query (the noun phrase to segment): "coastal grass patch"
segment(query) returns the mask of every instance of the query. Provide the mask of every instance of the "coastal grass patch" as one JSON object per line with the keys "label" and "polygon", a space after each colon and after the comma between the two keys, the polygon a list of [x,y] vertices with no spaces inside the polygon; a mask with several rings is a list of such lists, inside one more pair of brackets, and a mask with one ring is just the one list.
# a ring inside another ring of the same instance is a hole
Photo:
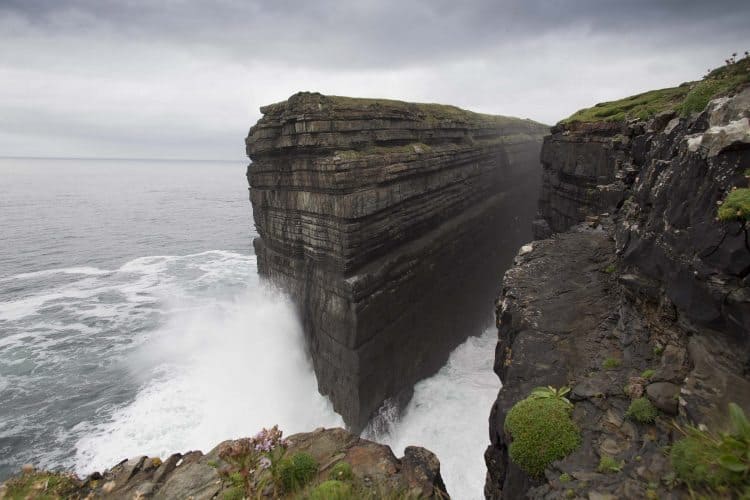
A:
{"label": "coastal grass patch", "polygon": [[329,479],[342,480],[346,481],[353,479],[353,472],[350,464],[346,462],[342,461],[335,464],[332,468],[329,474]]}
{"label": "coastal grass patch", "polygon": [[729,192],[718,209],[718,219],[725,222],[735,221],[746,222],[750,220],[750,188],[738,188]]}
{"label": "coastal grass patch", "polygon": [[729,414],[731,425],[729,432],[714,433],[708,430],[694,427],[678,428],[685,436],[674,443],[670,451],[670,459],[677,478],[691,488],[699,490],[713,497],[716,493],[734,498],[750,498],[750,423],[741,408],[733,403],[729,404]]}
{"label": "coastal grass patch", "polygon": [[597,471],[601,473],[617,473],[621,471],[624,466],[624,461],[618,461],[610,456],[604,455],[601,456]]}
{"label": "coastal grass patch", "polygon": [[621,366],[622,363],[620,359],[613,357],[609,357],[603,361],[602,366],[605,370],[612,370],[617,368]]}
{"label": "coastal grass patch", "polygon": [[576,122],[590,123],[603,121],[616,122],[633,119],[646,120],[664,111],[673,111],[683,116],[702,111],[712,99],[733,93],[739,88],[750,83],[750,57],[727,60],[727,64],[708,73],[702,80],[684,83],[679,86],[650,91],[617,100],[600,103],[592,107],[579,110],[559,123],[570,124]]}
{"label": "coastal grass patch", "polygon": [[12,500],[22,500],[26,499],[45,500],[54,500],[71,498],[75,496],[79,488],[79,484],[75,477],[69,474],[41,471],[34,471],[30,472],[25,472],[19,476],[14,477],[8,480],[5,484],[6,491],[3,497]]}
{"label": "coastal grass patch", "polygon": [[655,370],[653,369],[645,369],[640,375],[640,377],[644,379],[649,380],[655,375]]}
{"label": "coastal grass patch", "polygon": [[641,397],[633,400],[630,404],[625,415],[629,418],[637,422],[644,424],[653,423],[658,415],[658,411],[647,397]]}
{"label": "coastal grass patch", "polygon": [[581,440],[580,431],[571,418],[572,404],[563,396],[536,397],[532,396],[518,402],[511,408],[506,417],[504,427],[512,439],[509,448],[510,459],[531,476],[540,477],[550,463],[563,458],[580,446]]}
{"label": "coastal grass patch", "polygon": [[291,492],[301,489],[313,480],[318,471],[318,465],[314,458],[307,453],[299,452],[290,457],[286,457],[281,460],[278,466],[278,475],[282,484],[284,491]]}

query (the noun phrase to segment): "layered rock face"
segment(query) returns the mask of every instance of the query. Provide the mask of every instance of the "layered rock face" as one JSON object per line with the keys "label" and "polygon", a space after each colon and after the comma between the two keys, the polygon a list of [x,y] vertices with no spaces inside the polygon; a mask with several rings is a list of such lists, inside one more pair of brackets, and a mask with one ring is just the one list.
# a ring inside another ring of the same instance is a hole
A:
{"label": "layered rock face", "polygon": [[[504,383],[490,417],[491,445],[485,454],[488,472],[485,494],[490,498],[681,498],[688,495],[685,487],[675,483],[672,467],[663,450],[681,436],[670,423],[705,425],[716,432],[728,428],[728,402],[734,402],[750,414],[750,246],[746,223],[718,221],[717,207],[731,189],[746,187],[750,161],[750,88],[733,96],[712,101],[703,113],[684,118],[668,112],[647,121],[577,124],[556,127],[543,145],[544,179],[539,218],[534,225],[537,238],[553,235],[525,247],[515,260],[517,265],[506,273],[496,312],[499,336],[494,369]],[[526,397],[535,386],[572,386],[573,419],[582,431],[582,446],[567,457],[550,465],[543,478],[531,478],[510,460],[508,448],[513,439],[504,430],[505,415],[516,402]],[[654,424],[644,424],[627,417],[626,411],[632,399],[644,396],[661,412]],[[603,471],[598,468],[601,457],[611,457],[617,467]]]}
{"label": "layered rock face", "polygon": [[409,397],[414,383],[440,369],[451,349],[479,328],[487,318],[487,297],[495,294],[497,282],[520,244],[529,236],[527,227],[535,212],[534,201],[539,184],[538,155],[545,127],[531,121],[472,113],[448,106],[326,96],[302,92],[283,102],[262,108],[263,118],[252,128],[246,141],[249,158],[248,179],[258,237],[254,242],[260,274],[288,291],[299,307],[321,392],[328,395],[349,426],[359,431],[387,398],[402,402]]}

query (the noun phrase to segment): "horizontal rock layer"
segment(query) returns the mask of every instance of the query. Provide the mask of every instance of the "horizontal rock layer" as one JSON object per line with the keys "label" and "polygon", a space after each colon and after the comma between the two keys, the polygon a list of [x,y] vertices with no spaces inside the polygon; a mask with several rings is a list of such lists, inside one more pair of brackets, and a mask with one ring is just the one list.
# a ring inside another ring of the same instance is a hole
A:
{"label": "horizontal rock layer", "polygon": [[258,238],[255,242],[259,273],[287,290],[300,308],[321,392],[330,396],[335,408],[355,431],[361,429],[386,398],[404,401],[416,381],[435,372],[445,361],[450,350],[480,327],[488,312],[487,296],[492,296],[500,276],[527,233],[525,226],[534,213],[533,198],[539,182],[537,157],[545,127],[525,120],[472,113],[448,106],[326,96],[301,92],[284,102],[261,108],[264,116],[250,131],[246,148],[252,162],[247,171]]}
{"label": "horizontal rock layer", "polygon": [[[506,273],[496,311],[499,336],[494,369],[504,383],[490,417],[491,444],[485,456],[489,472],[485,491],[487,498],[647,498],[683,498],[688,492],[668,481],[672,468],[661,450],[679,437],[668,423],[673,417],[681,424],[703,424],[715,431],[727,429],[727,404],[734,401],[750,413],[750,252],[746,224],[717,221],[717,205],[732,188],[748,186],[745,171],[750,161],[750,130],[741,130],[750,115],[750,88],[732,97],[713,101],[703,113],[688,118],[666,113],[646,122],[577,124],[555,128],[545,140],[542,153],[544,169],[539,219],[533,224],[537,238],[552,236],[535,242],[517,257],[517,266]],[[572,386],[573,418],[582,430],[583,443],[579,450],[548,467],[544,478],[530,478],[508,458],[509,437],[504,430],[505,416],[514,403],[527,396],[535,386]],[[662,413],[654,424],[644,425],[628,420],[624,413],[632,398],[645,395]],[[602,455],[623,464],[619,472],[599,473],[596,468]],[[559,480],[564,472],[571,480]]]}

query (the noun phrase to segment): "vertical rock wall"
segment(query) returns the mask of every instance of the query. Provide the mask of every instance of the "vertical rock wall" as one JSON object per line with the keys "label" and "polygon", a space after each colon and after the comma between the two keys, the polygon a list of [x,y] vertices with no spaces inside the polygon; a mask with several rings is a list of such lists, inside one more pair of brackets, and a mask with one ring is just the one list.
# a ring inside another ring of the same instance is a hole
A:
{"label": "vertical rock wall", "polygon": [[[488,498],[681,498],[689,496],[686,486],[663,480],[675,476],[668,458],[663,452],[680,436],[671,424],[704,425],[715,432],[728,429],[728,402],[734,402],[750,414],[750,241],[747,221],[719,221],[716,211],[729,191],[747,186],[750,161],[750,87],[710,102],[703,112],[681,117],[671,110],[644,121],[576,123],[554,127],[552,135],[545,138],[542,154],[544,169],[539,218],[534,223],[536,238],[554,235],[523,247],[513,268],[506,273],[496,311],[499,339],[494,368],[503,383],[490,415],[491,444],[485,455],[488,471],[485,493]],[[535,386],[571,386],[572,418],[582,432],[582,446],[561,460],[550,463],[543,477],[530,477],[509,458],[512,438],[505,430],[503,421],[514,404],[527,396]],[[626,414],[632,398],[647,397],[660,413],[652,423],[637,422]],[[618,467],[605,473],[598,468],[602,457],[612,458]]]}
{"label": "vertical rock wall", "polygon": [[262,108],[263,118],[251,129],[246,144],[252,162],[247,171],[258,238],[254,242],[260,274],[288,291],[299,307],[321,392],[328,395],[349,426],[359,431],[387,398],[402,402],[409,398],[414,383],[440,369],[452,349],[471,334],[476,334],[488,317],[499,279],[520,244],[531,236],[527,229],[535,211],[535,200],[539,185],[538,155],[545,127],[532,121],[472,113],[449,106],[404,103],[397,101],[343,98],[302,92],[283,102]]}

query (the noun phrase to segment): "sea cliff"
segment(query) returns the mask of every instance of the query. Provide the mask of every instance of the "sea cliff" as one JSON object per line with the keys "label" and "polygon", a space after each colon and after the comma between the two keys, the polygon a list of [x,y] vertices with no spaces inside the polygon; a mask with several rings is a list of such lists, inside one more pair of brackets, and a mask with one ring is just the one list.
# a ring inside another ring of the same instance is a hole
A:
{"label": "sea cliff", "polygon": [[538,154],[547,127],[532,121],[473,113],[450,106],[328,96],[315,93],[299,93],[282,102],[261,108],[263,117],[251,128],[246,142],[249,158],[248,176],[254,219],[259,236],[254,242],[260,274],[288,292],[299,307],[320,388],[353,431],[360,431],[387,399],[399,405],[409,400],[414,383],[440,369],[451,350],[490,319],[487,298],[497,294],[497,283],[519,245],[530,237],[529,229],[540,181]]}
{"label": "sea cliff", "polygon": [[[712,447],[704,443],[702,457],[694,449],[685,451],[685,433],[696,440],[732,429],[742,419],[730,418],[729,403],[750,415],[750,248],[746,226],[750,208],[737,204],[720,211],[747,190],[750,162],[750,89],[743,83],[722,92],[707,105],[695,106],[688,99],[705,81],[603,104],[582,112],[554,127],[542,148],[543,184],[534,232],[537,240],[523,247],[504,279],[496,311],[499,338],[494,368],[503,384],[490,415],[491,444],[485,455],[488,471],[485,495],[494,498],[684,498],[690,491],[729,498],[740,490],[719,459],[711,460]],[[558,454],[537,474],[532,474],[513,459],[515,437],[506,423],[510,410],[539,386],[569,387],[570,416],[580,435],[575,451]],[[666,99],[655,112],[644,109],[642,116],[627,115],[639,103],[655,103],[655,97]],[[747,59],[738,70],[747,74]],[[620,113],[610,121],[607,113]]]}

